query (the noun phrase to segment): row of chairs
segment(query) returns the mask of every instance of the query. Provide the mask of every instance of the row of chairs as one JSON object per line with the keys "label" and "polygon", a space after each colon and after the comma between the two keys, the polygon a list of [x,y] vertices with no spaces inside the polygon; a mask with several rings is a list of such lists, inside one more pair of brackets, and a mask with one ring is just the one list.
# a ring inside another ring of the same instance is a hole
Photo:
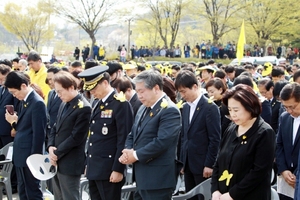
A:
{"label": "row of chairs", "polygon": [[[7,159],[7,156],[13,145],[13,142],[0,149],[0,155],[5,155],[5,160],[0,161],[0,165],[2,165],[2,168],[0,172],[0,199],[2,199],[2,189],[5,188],[7,195],[7,200],[12,200],[12,192],[11,187],[10,176],[13,165],[11,159]],[[211,195],[210,191],[211,183],[210,185],[211,179],[207,179],[207,180],[198,185],[194,188],[188,192],[184,194],[180,194],[176,196],[173,196],[172,200],[184,200],[190,198],[199,194],[203,195],[205,200],[211,200]],[[128,166],[126,170],[127,173],[125,185],[122,188],[122,200],[129,200],[131,194],[136,190],[136,186],[133,182],[132,177],[132,167]],[[81,187],[80,194],[82,198],[83,192],[89,193],[88,188],[88,181],[86,178],[82,178],[80,182],[80,189]],[[271,189],[272,200],[279,200],[278,194],[274,188]]]}

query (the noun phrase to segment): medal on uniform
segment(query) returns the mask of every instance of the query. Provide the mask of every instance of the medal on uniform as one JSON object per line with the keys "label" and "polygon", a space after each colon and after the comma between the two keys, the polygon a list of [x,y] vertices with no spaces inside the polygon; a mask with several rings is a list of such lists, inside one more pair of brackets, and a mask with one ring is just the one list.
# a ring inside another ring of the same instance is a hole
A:
{"label": "medal on uniform", "polygon": [[106,127],[106,123],[104,123],[104,125],[102,129],[102,133],[103,135],[107,135],[108,133],[108,128]]}

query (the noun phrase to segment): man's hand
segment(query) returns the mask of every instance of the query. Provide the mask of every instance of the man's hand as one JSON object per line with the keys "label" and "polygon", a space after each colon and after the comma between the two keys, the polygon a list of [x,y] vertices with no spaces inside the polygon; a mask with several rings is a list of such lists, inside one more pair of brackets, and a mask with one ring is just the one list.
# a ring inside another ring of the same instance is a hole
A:
{"label": "man's hand", "polygon": [[123,153],[119,159],[119,162],[123,164],[131,164],[137,161],[133,155],[134,150],[132,149],[125,149],[121,152]]}
{"label": "man's hand", "polygon": [[40,88],[37,84],[33,83],[29,86],[31,86],[44,100],[44,95],[42,91],[41,86]]}
{"label": "man's hand", "polygon": [[54,152],[57,148],[52,146],[50,147],[49,148],[49,153],[50,161],[52,165],[57,166],[57,157],[54,153]]}
{"label": "man's hand", "polygon": [[115,171],[114,170],[111,174],[110,178],[110,182],[115,183],[117,183],[123,180],[123,174]]}
{"label": "man's hand", "polygon": [[288,170],[286,170],[281,173],[281,174],[285,180],[290,186],[295,187],[296,180],[296,176],[290,171]]}
{"label": "man's hand", "polygon": [[212,200],[219,200],[222,194],[218,191],[215,191],[212,195]]}
{"label": "man's hand", "polygon": [[212,176],[213,169],[206,167],[204,167],[203,173],[203,177],[206,178],[208,178]]}
{"label": "man's hand", "polygon": [[6,121],[11,124],[14,122],[17,122],[18,121],[18,117],[15,112],[12,116],[6,109],[5,117]]}
{"label": "man's hand", "polygon": [[17,131],[14,129],[12,129],[11,132],[11,137],[15,137]]}
{"label": "man's hand", "polygon": [[231,196],[230,197],[229,192],[225,193],[224,194],[220,196],[220,200],[233,200]]}

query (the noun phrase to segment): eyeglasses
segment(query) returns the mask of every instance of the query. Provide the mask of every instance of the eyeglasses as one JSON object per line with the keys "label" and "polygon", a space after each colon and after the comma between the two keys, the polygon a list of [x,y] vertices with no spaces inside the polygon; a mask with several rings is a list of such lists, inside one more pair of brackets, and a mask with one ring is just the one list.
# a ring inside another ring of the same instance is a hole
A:
{"label": "eyeglasses", "polygon": [[290,111],[294,111],[299,104],[300,103],[299,101],[296,105],[292,106],[284,106],[283,104],[283,106],[287,112],[289,109]]}

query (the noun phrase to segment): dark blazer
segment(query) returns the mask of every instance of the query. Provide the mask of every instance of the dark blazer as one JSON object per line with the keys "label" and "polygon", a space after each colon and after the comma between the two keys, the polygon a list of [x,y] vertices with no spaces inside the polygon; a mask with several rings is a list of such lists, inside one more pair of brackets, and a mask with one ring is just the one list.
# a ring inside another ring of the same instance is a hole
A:
{"label": "dark blazer", "polygon": [[29,95],[20,113],[18,113],[18,121],[16,127],[17,132],[14,140],[13,149],[13,162],[16,167],[27,167],[26,160],[30,155],[35,154],[43,154],[43,146],[45,137],[47,121],[46,107],[42,98],[33,90]]}
{"label": "dark blazer", "polygon": [[131,106],[128,101],[121,102],[115,98],[115,90],[106,100],[105,102],[99,101],[93,109],[90,121],[90,132],[87,162],[87,170],[86,175],[89,180],[103,180],[108,181],[112,172],[115,171],[120,173],[124,173],[125,165],[121,164],[118,160],[121,155],[124,148],[125,140],[131,129],[133,121],[133,114]]}
{"label": "dark blazer", "polygon": [[276,158],[276,162],[278,169],[278,173],[281,174],[284,170],[289,170],[293,173],[296,168],[297,168],[298,164],[298,159],[300,147],[300,130],[299,128],[295,139],[294,146],[292,141],[293,135],[293,123],[294,119],[289,113],[285,112],[280,116],[279,120],[279,124],[277,138]]}
{"label": "dark blazer", "polygon": [[271,125],[272,114],[272,110],[270,102],[269,102],[266,100],[265,100],[261,102],[262,108],[261,116],[264,120],[266,122],[270,125]]}
{"label": "dark blazer", "polygon": [[279,101],[274,97],[270,103],[271,105],[272,111],[271,124],[270,124],[273,129],[277,135],[278,126],[279,118],[280,114],[281,102]]}
{"label": "dark blazer", "polygon": [[47,128],[52,128],[56,120],[58,113],[58,111],[62,101],[61,100],[56,94],[57,93],[53,90],[51,90],[48,95],[47,108],[47,112],[49,119],[49,127]]}
{"label": "dark blazer", "polygon": [[189,118],[190,106],[186,103],[183,107],[182,119],[183,119],[182,125],[181,136],[181,153],[180,160],[184,163],[184,167],[188,161],[188,164],[190,169],[193,174],[203,174],[204,167],[212,168],[217,156],[220,141],[221,133],[221,122],[219,108],[213,102],[209,103],[207,98],[203,95],[202,95],[195,110],[191,123],[189,123]]}
{"label": "dark blazer", "polygon": [[175,172],[176,165],[175,164],[176,147],[181,126],[181,118],[179,110],[173,102],[166,96],[162,97],[167,100],[168,104],[165,108],[161,107],[162,98],[156,103],[150,113],[145,116],[142,122],[140,122],[146,107],[142,104],[136,116],[135,121],[130,133],[127,138],[125,148],[135,150],[139,160],[133,164],[134,169],[133,171],[137,185],[140,190],[154,190],[171,188],[175,187],[177,179]]}
{"label": "dark blazer", "polygon": [[[0,133],[0,137],[3,136],[10,136],[12,128],[10,124],[6,121],[5,116],[6,110],[5,106],[8,105],[14,105],[15,110],[17,110],[17,100],[9,93],[8,89],[2,86],[0,88],[0,126],[1,128]],[[2,93],[3,91],[3,95]]]}
{"label": "dark blazer", "polygon": [[69,102],[70,104],[69,108],[65,112],[62,116],[62,113],[66,104],[65,102],[61,103],[58,113],[57,120],[50,132],[48,141],[48,145],[47,150],[50,146],[54,146],[58,149],[53,152],[58,158],[57,164],[59,172],[66,175],[80,175],[84,172],[85,154],[85,146],[88,133],[89,123],[89,118],[91,113],[91,109],[90,105],[87,101],[82,95],[79,94]]}
{"label": "dark blazer", "polygon": [[[223,194],[229,192],[230,196],[235,200],[271,200],[271,185],[270,181],[271,177],[271,172],[274,158],[275,148],[275,134],[272,128],[260,117],[258,117],[250,129],[240,137],[237,137],[237,131],[238,127],[236,124],[232,123],[225,132],[221,142],[219,154],[213,170],[211,191],[212,193],[218,190]],[[228,174],[233,176],[231,178],[226,175],[226,169]]]}
{"label": "dark blazer", "polygon": [[130,102],[131,105],[133,110],[134,115],[135,117],[139,108],[142,104],[140,100],[138,98],[136,92],[132,97],[129,102]]}

